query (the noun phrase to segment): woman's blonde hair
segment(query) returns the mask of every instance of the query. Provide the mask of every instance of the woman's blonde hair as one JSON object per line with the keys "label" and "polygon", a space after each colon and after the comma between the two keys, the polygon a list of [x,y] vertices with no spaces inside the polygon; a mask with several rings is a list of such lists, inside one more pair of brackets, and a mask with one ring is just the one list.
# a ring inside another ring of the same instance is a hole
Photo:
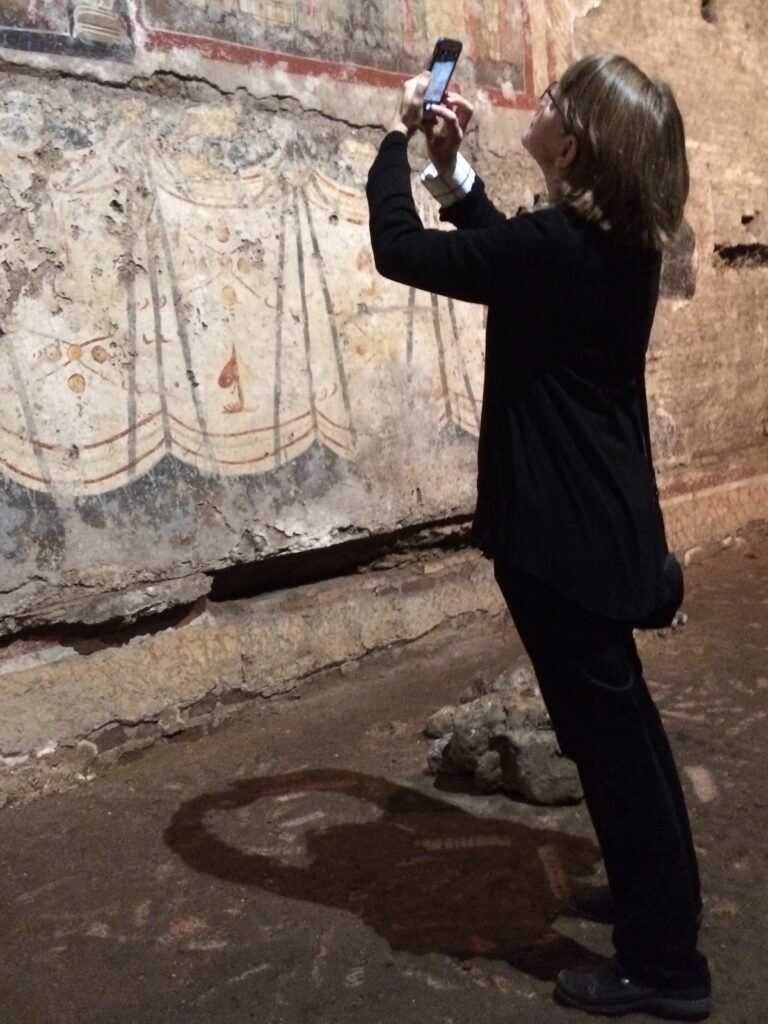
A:
{"label": "woman's blonde hair", "polygon": [[670,87],[666,83],[653,81],[625,56],[596,55],[578,61],[565,72],[558,85],[557,100],[564,117],[566,130],[575,136],[579,145],[575,158],[563,173],[560,185],[560,201],[576,210],[582,217],[599,224],[624,243],[658,249],[666,247],[681,224],[689,187],[689,177],[683,120]]}

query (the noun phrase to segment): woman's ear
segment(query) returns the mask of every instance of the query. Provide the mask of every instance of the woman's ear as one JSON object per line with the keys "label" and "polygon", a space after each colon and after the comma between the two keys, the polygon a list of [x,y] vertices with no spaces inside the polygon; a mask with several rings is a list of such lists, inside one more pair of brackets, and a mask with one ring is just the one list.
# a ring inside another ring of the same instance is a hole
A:
{"label": "woman's ear", "polygon": [[567,133],[563,137],[563,141],[558,155],[555,161],[555,165],[558,171],[562,172],[571,164],[576,157],[578,152],[578,142],[576,138],[573,134]]}

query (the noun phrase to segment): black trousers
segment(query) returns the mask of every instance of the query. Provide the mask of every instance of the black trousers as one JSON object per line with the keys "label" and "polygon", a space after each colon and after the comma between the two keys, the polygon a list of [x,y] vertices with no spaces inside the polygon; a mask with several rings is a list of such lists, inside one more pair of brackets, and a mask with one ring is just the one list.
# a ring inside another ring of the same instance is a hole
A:
{"label": "black trousers", "polygon": [[671,988],[709,986],[707,959],[697,950],[698,917],[701,909],[700,880],[685,801],[671,749],[661,719],[646,684],[630,625],[597,616],[570,603],[534,577],[496,562],[495,575],[526,651],[530,658],[562,752],[576,763],[617,910],[613,938],[618,961],[632,979]]}

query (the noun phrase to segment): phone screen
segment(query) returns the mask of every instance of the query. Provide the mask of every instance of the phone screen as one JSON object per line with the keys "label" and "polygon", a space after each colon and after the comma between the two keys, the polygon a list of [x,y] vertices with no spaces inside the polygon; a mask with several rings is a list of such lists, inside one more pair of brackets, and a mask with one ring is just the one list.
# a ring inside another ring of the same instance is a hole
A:
{"label": "phone screen", "polygon": [[424,98],[425,109],[433,104],[442,102],[448,85],[458,60],[461,49],[461,43],[453,40],[439,40],[435,48],[430,69],[432,73]]}

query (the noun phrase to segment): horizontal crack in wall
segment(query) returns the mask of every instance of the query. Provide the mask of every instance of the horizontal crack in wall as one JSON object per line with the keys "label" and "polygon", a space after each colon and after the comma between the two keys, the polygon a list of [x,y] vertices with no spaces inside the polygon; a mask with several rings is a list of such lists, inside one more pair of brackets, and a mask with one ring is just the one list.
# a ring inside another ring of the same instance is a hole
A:
{"label": "horizontal crack in wall", "polygon": [[364,571],[388,569],[450,550],[456,550],[470,546],[468,527],[471,517],[460,515],[403,528],[389,533],[355,538],[312,550],[274,555],[248,563],[242,563],[209,573],[212,580],[210,599],[215,602],[243,599],[278,590],[305,585]]}
{"label": "horizontal crack in wall", "polygon": [[70,81],[95,85],[103,88],[138,93],[164,99],[175,99],[199,102],[210,98],[209,92],[227,100],[239,95],[247,98],[259,109],[274,113],[289,113],[293,116],[317,117],[358,130],[366,129],[380,131],[383,125],[379,122],[354,122],[314,107],[305,107],[297,97],[278,93],[255,95],[245,84],[228,89],[204,77],[181,73],[175,70],[159,69],[147,75],[136,75],[124,81],[117,79],[104,79],[94,74],[68,71],[59,68],[39,69],[0,60],[0,71],[52,81]]}
{"label": "horizontal crack in wall", "polygon": [[47,645],[70,648],[73,655],[86,656],[105,650],[125,646],[137,637],[152,635],[167,629],[183,626],[204,612],[206,604],[205,597],[192,604],[178,605],[171,609],[128,623],[121,620],[112,619],[98,624],[70,623],[53,624],[49,626],[26,629],[0,638],[0,665],[3,651],[17,643],[40,647]]}
{"label": "horizontal crack in wall", "polygon": [[[5,650],[8,656],[55,646],[71,649],[72,654],[84,657],[107,649],[123,647],[138,638],[185,626],[204,613],[210,602],[219,603],[244,599],[369,571],[383,572],[429,559],[449,551],[457,551],[470,546],[468,530],[469,516],[456,516],[400,529],[392,533],[356,538],[309,551],[277,554],[261,559],[207,572],[212,584],[209,593],[192,603],[180,603],[169,609],[136,617],[129,622],[112,618],[100,623],[55,623],[41,627],[31,627],[0,637],[0,675]],[[7,649],[16,644],[12,653]]]}
{"label": "horizontal crack in wall", "polygon": [[761,266],[768,266],[768,245],[761,243],[744,243],[734,245],[716,244],[714,248],[715,259],[730,267],[739,268]]}

